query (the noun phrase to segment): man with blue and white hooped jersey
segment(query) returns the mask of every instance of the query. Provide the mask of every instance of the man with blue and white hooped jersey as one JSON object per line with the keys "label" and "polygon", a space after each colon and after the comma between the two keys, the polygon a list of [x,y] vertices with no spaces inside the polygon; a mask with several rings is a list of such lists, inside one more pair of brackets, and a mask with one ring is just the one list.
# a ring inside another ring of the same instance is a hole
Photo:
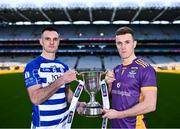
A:
{"label": "man with blue and white hooped jersey", "polygon": [[[32,106],[32,123],[31,128],[34,129],[48,129],[63,128],[64,123],[67,116],[67,102],[69,102],[70,103],[73,96],[73,93],[70,88],[67,84],[73,81],[73,80],[77,80],[76,75],[76,71],[74,70],[69,70],[68,66],[62,62],[55,59],[56,52],[58,49],[59,44],[60,40],[59,35],[56,30],[56,29],[49,27],[42,30],[41,39],[40,37],[39,41],[43,49],[42,54],[27,64],[27,65],[24,71],[24,77],[27,90],[31,101],[33,105]],[[79,107],[80,111],[82,107]],[[81,105],[83,104],[79,104],[77,105]]]}

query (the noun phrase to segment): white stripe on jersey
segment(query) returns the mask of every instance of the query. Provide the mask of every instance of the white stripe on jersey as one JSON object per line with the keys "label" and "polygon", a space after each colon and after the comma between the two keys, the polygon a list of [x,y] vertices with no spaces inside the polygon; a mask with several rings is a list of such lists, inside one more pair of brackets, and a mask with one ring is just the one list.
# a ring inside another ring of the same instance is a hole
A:
{"label": "white stripe on jersey", "polygon": [[65,114],[64,112],[63,114],[59,115],[45,116],[40,116],[40,120],[43,121],[51,121],[60,119],[64,118]]}
{"label": "white stripe on jersey", "polygon": [[63,68],[65,68],[62,64],[49,62],[50,63],[41,63],[40,68],[51,67],[51,66],[55,66]]}
{"label": "white stripe on jersey", "polygon": [[[49,105],[39,105],[39,110],[42,111],[50,111],[62,109],[66,107],[67,105],[67,103],[65,102],[61,104]],[[48,117],[49,117],[49,116],[48,115]]]}
{"label": "white stripe on jersey", "polygon": [[66,97],[64,93],[57,93],[55,94],[48,99],[48,100],[61,99],[65,98]]}
{"label": "white stripe on jersey", "polygon": [[63,75],[64,71],[63,68],[64,70],[64,66],[62,64],[54,63],[41,63],[40,68],[43,68],[41,69],[46,68],[52,68],[54,65],[56,68],[60,68],[60,71],[62,72],[53,71],[55,72],[41,72],[39,68],[38,73],[41,78],[46,78],[46,82],[44,83],[42,83],[42,87],[46,87],[47,86],[51,83],[55,81],[55,77],[54,79],[55,75],[57,80],[57,75],[58,77]]}

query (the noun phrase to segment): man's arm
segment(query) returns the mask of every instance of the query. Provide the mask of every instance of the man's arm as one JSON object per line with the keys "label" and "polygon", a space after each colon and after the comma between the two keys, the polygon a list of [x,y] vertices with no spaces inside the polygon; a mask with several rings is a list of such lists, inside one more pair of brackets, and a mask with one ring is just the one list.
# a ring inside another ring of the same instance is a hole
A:
{"label": "man's arm", "polygon": [[66,93],[66,95],[68,103],[71,103],[73,96],[73,92],[69,86],[68,85],[65,89]]}
{"label": "man's arm", "polygon": [[43,88],[39,84],[32,86],[28,88],[28,92],[30,97],[31,102],[36,105],[40,104],[45,101],[55,93],[60,87],[66,83],[70,83],[72,81],[77,79],[76,76],[76,72],[74,70],[70,70],[66,72],[63,74],[64,75],[60,77],[55,81],[48,86]]}
{"label": "man's arm", "polygon": [[142,88],[142,95],[144,96],[144,100],[141,102],[137,104],[131,108],[123,111],[119,111],[112,109],[109,110],[105,109],[104,108],[105,115],[104,113],[103,117],[106,117],[110,119],[119,118],[123,118],[128,117],[135,116],[148,113],[149,112],[155,111],[156,109],[157,94],[157,90],[155,86],[154,88],[156,89],[151,90],[147,90]]}

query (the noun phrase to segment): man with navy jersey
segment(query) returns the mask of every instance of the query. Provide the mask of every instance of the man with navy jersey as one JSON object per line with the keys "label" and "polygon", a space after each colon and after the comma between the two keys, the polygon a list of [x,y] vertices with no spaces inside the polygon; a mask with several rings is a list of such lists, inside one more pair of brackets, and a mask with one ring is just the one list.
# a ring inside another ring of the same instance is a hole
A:
{"label": "man with navy jersey", "polygon": [[67,84],[74,80],[77,80],[76,75],[76,71],[72,70],[69,70],[68,66],[62,62],[58,60],[55,59],[55,56],[58,49],[60,39],[56,29],[49,27],[42,30],[41,38],[39,40],[40,44],[42,47],[42,54],[27,64],[27,65],[24,71],[24,75],[26,87],[31,101],[32,103],[32,123],[31,128],[36,129],[48,129],[63,128],[64,123],[67,115],[66,113],[67,109],[67,102],[69,102],[70,103],[73,96],[73,93]]}
{"label": "man with navy jersey", "polygon": [[151,66],[142,59],[136,57],[134,50],[136,46],[136,42],[134,37],[134,33],[132,29],[128,27],[121,27],[116,32],[116,46],[123,63],[115,67],[112,71],[108,71],[105,77],[107,83],[112,96],[112,109],[103,109],[104,113],[103,117],[107,117],[107,118],[111,119],[111,128],[128,128],[141,129],[145,129],[146,127],[143,114],[149,113],[150,112],[155,111],[156,107],[157,94],[156,73],[152,66]]}

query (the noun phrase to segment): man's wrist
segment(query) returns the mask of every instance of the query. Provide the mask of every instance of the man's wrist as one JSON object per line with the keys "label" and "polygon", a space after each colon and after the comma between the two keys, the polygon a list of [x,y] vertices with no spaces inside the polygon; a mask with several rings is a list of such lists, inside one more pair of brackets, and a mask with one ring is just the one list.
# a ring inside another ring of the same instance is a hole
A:
{"label": "man's wrist", "polygon": [[65,81],[64,77],[62,75],[59,80],[61,84],[62,85],[66,84]]}

